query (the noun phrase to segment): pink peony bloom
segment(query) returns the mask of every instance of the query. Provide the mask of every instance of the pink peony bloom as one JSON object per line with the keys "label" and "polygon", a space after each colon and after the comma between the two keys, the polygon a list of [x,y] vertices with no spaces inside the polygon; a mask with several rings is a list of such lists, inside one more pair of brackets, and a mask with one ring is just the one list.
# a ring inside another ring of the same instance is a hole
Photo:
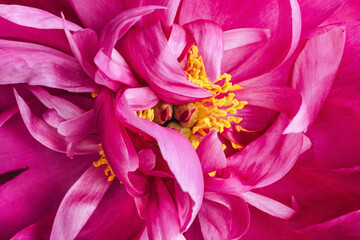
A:
{"label": "pink peony bloom", "polygon": [[359,136],[358,120],[360,44],[356,36],[359,29],[356,1],[310,1],[306,0],[250,1],[120,1],[114,0],[85,2],[81,0],[57,1],[0,1],[0,43],[1,47],[0,82],[0,132],[3,145],[0,188],[0,239],[272,239],[359,239],[359,163]]}

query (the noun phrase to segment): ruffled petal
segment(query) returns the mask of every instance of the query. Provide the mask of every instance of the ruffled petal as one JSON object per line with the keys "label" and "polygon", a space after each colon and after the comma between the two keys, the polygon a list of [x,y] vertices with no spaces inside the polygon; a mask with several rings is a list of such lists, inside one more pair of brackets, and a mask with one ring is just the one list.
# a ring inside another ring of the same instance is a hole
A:
{"label": "ruffled petal", "polygon": [[30,85],[40,85],[55,88],[64,89],[73,92],[93,92],[98,90],[92,79],[85,75],[85,74],[74,58],[61,52],[47,47],[29,43],[25,43],[13,41],[0,40],[0,49],[6,49],[6,51],[1,51],[0,70],[0,84],[9,84],[26,83]]}
{"label": "ruffled petal", "polygon": [[69,190],[66,194],[60,205],[55,218],[52,229],[50,239],[54,239],[59,240],[64,239],[74,239],[91,216],[111,184],[107,180],[106,176],[101,168],[95,168],[94,166],[90,166],[73,186]]}
{"label": "ruffled petal", "polygon": [[224,50],[223,42],[224,42],[223,32],[220,26],[213,22],[205,20],[198,20],[184,25],[184,27],[191,33],[195,40],[196,44],[199,49],[199,53],[202,57],[206,71],[207,76],[211,81],[213,85],[215,81],[219,76],[220,72],[221,62]]}
{"label": "ruffled petal", "polygon": [[139,76],[148,82],[152,89],[164,102],[178,104],[192,102],[212,96],[210,93],[194,84],[189,81],[188,80],[183,70],[180,66],[175,56],[169,46],[159,23],[147,27],[130,31],[124,40],[122,46],[123,55]]}
{"label": "ruffled petal", "polygon": [[225,168],[227,163],[226,158],[224,152],[222,148],[222,144],[218,138],[216,130],[212,130],[203,138],[198,147],[196,151],[199,157],[202,167],[203,173],[205,174],[210,172],[219,170]]}
{"label": "ruffled petal", "polygon": [[[202,200],[203,191],[204,187],[203,176],[199,160],[194,148],[186,138],[172,129],[160,126],[146,119],[139,118],[133,111],[127,99],[127,89],[123,94],[119,93],[116,99],[116,116],[123,125],[135,132],[144,133],[151,136],[157,140],[162,155],[183,191],[189,194],[193,202],[192,206],[187,206],[192,208],[191,219],[187,224],[191,224],[200,208]],[[146,93],[149,88],[139,88],[131,90]]]}

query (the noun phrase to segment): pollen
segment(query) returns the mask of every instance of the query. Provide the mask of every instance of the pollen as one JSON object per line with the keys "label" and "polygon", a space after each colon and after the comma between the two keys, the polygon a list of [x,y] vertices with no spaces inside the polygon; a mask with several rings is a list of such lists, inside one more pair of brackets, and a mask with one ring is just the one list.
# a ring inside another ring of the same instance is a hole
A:
{"label": "pollen", "polygon": [[151,121],[155,120],[154,119],[154,109],[150,108],[152,109],[149,109],[141,111],[137,111],[136,114],[141,118],[147,119]]}
{"label": "pollen", "polygon": [[[235,97],[234,91],[236,91],[243,88],[241,86],[231,84],[231,75],[225,73],[215,80],[214,86],[207,77],[202,57],[198,55],[198,49],[194,44],[188,53],[188,60],[187,67],[185,71],[189,81],[206,90],[213,94],[212,97],[194,103],[198,110],[198,119],[196,123],[192,128],[192,133],[190,140],[195,149],[197,148],[202,137],[206,135],[208,131],[215,129],[218,132],[223,132],[226,128],[230,128],[232,123],[239,124],[242,118],[233,116],[239,110],[243,108],[248,103],[245,101],[238,101]],[[238,150],[242,147],[232,142],[232,146]]]}
{"label": "pollen", "polygon": [[99,151],[100,159],[98,160],[93,162],[93,164],[95,167],[99,167],[103,165],[106,165],[106,169],[104,171],[106,175],[107,177],[108,175],[108,181],[112,181],[114,180],[116,176],[113,171],[105,155],[103,150],[101,150]]}

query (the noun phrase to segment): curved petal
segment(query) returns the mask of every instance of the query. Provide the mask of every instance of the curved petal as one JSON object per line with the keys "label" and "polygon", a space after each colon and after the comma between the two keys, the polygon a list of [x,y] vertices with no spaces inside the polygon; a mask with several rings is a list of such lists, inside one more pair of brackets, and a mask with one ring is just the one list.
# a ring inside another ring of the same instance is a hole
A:
{"label": "curved petal", "polygon": [[124,9],[124,4],[122,0],[110,0],[106,1],[100,0],[95,0],[90,2],[82,0],[69,0],[69,1],[73,8],[76,12],[78,16],[85,26],[96,31],[98,34],[106,23],[114,17]]}
{"label": "curved petal", "polygon": [[181,68],[176,58],[169,47],[161,27],[159,23],[147,27],[130,31],[124,40],[122,46],[122,51],[124,52],[124,56],[131,66],[139,75],[141,77],[146,80],[154,91],[164,102],[178,104],[192,102],[212,96],[210,93],[190,82]]}
{"label": "curved petal", "polygon": [[203,235],[205,239],[238,239],[246,232],[248,228],[250,223],[250,219],[249,212],[246,202],[242,199],[237,197],[226,195],[221,195],[209,192],[204,195],[204,201],[201,209],[198,216],[201,229]]}
{"label": "curved petal", "polygon": [[102,146],[106,156],[116,176],[127,188],[132,194],[137,195],[141,194],[131,183],[128,176],[129,172],[135,171],[139,166],[139,161],[138,156],[133,146],[124,126],[120,125],[116,118],[113,93],[103,88],[96,100],[101,103],[98,112],[98,125]]}
{"label": "curved petal", "polygon": [[172,29],[168,42],[169,47],[172,51],[174,55],[178,58],[180,57],[188,43],[189,42],[191,42],[190,38],[189,33],[187,33],[185,29],[181,26],[177,24],[174,24],[172,28]]}
{"label": "curved petal", "polygon": [[144,16],[152,12],[157,9],[164,9],[160,6],[144,6],[141,7],[130,9],[122,12],[109,22],[104,28],[101,33],[99,41],[99,49],[103,49],[104,53],[110,57],[114,47],[117,41],[137,22]]}
{"label": "curved petal", "polygon": [[51,233],[50,240],[54,239],[59,240],[74,239],[91,216],[94,211],[106,192],[110,186],[110,181],[109,183],[101,168],[95,168],[94,166],[90,166],[73,186],[69,190],[66,194],[60,205],[55,218],[54,221]]}
{"label": "curved petal", "polygon": [[220,26],[213,22],[205,20],[198,20],[184,25],[184,27],[191,33],[194,38],[199,49],[199,53],[202,57],[206,71],[207,76],[211,81],[213,85],[215,81],[219,76],[220,72],[221,62],[224,50],[224,41],[223,32]]}
{"label": "curved petal", "polygon": [[219,170],[225,168],[227,163],[226,158],[224,152],[222,148],[222,144],[218,138],[216,130],[212,130],[202,139],[196,151],[199,157],[202,167],[203,173],[206,174],[210,172]]}
{"label": "curved petal", "polygon": [[303,138],[301,133],[295,133],[283,135],[282,133],[284,128],[288,125],[288,119],[285,115],[281,114],[271,128],[263,135],[248,145],[240,152],[229,157],[228,160],[228,166],[234,169],[238,172],[242,179],[244,179],[247,184],[252,186],[261,187],[268,185],[276,181],[285,175],[295,163],[300,153],[303,143],[302,144]]}
{"label": "curved petal", "polygon": [[296,0],[279,0],[279,19],[277,28],[275,32],[262,48],[257,51],[252,55],[241,65],[229,73],[233,76],[233,82],[237,83],[242,80],[258,76],[267,72],[286,60],[293,52],[296,48],[300,38],[301,30],[301,16],[298,4]]}
{"label": "curved petal", "polygon": [[[203,176],[200,163],[197,154],[188,139],[172,129],[161,126],[147,120],[139,118],[133,111],[127,100],[127,89],[123,94],[119,93],[116,99],[116,115],[120,122],[135,132],[142,132],[156,139],[163,157],[174,175],[182,190],[184,192],[188,193],[194,202],[193,206],[191,206],[192,210],[191,221],[187,224],[191,224],[200,208],[202,200],[203,191],[204,187]],[[139,93],[148,91],[147,88],[138,88]]]}
{"label": "curved petal", "polygon": [[0,49],[6,49],[6,51],[1,51],[0,56],[0,84],[9,84],[26,83],[30,85],[40,85],[55,88],[64,89],[73,92],[92,92],[97,91],[97,87],[92,80],[86,76],[81,68],[73,57],[56,50],[47,47],[29,43],[25,43],[13,41],[0,40]]}
{"label": "curved petal", "polygon": [[225,30],[223,34],[224,36],[224,51],[225,51],[240,47],[250,44],[267,40],[270,36],[271,34],[269,29],[251,28],[240,28],[238,29],[234,29],[226,31]]}

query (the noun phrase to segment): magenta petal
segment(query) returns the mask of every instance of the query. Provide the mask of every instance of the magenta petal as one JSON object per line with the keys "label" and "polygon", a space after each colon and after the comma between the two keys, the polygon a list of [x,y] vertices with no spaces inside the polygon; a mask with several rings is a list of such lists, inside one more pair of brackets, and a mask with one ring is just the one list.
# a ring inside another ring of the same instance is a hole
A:
{"label": "magenta petal", "polygon": [[171,49],[174,55],[178,58],[180,57],[184,50],[186,45],[190,42],[189,36],[190,34],[186,32],[184,28],[181,26],[177,24],[174,24],[172,28],[171,34],[168,41],[169,48]]}
{"label": "magenta petal", "polygon": [[247,230],[249,226],[250,220],[248,207],[246,203],[243,199],[237,197],[226,195],[221,195],[209,192],[211,193],[205,193],[204,198],[205,198],[201,209],[198,216],[201,229],[204,239],[239,239]]}
{"label": "magenta petal", "polygon": [[69,0],[70,3],[85,26],[96,31],[98,34],[106,23],[123,10],[124,8],[122,1],[114,0],[103,1],[101,0],[95,0],[90,3],[86,1],[82,0]]}
{"label": "magenta petal", "polygon": [[310,39],[307,43],[297,59],[295,63],[294,68],[292,84],[294,88],[300,91],[307,104],[310,121],[310,125],[315,120],[323,104],[329,93],[337,73],[344,49],[346,32],[341,28],[336,28],[326,33]]}
{"label": "magenta petal", "polygon": [[55,128],[58,128],[59,124],[65,120],[61,117],[60,117],[56,110],[52,109],[49,109],[43,113],[43,118],[46,123]]}
{"label": "magenta petal", "polygon": [[140,20],[143,16],[153,12],[154,10],[159,9],[164,9],[160,6],[143,6],[145,7],[140,7],[127,10],[122,12],[109,22],[104,28],[101,33],[99,45],[99,49],[103,49],[104,53],[110,57],[114,47],[116,43],[134,24]]}
{"label": "magenta petal", "polygon": [[249,28],[238,28],[240,29],[235,29],[229,30],[224,32],[224,51],[225,51],[240,47],[250,44],[267,40],[270,36],[271,34],[269,29]]}
{"label": "magenta petal", "polygon": [[156,177],[152,184],[156,186],[154,186],[150,195],[151,196],[149,200],[145,215],[147,228],[149,239],[166,239],[183,240],[183,236],[180,232],[180,223],[178,217],[176,208],[170,195],[163,182]]}
{"label": "magenta petal", "polygon": [[144,87],[139,90],[139,88],[132,89],[130,88],[126,90],[126,96],[128,104],[136,111],[149,109],[154,107],[159,101],[159,99],[155,93],[154,93],[150,87]]}
{"label": "magenta petal", "polygon": [[312,240],[318,239],[337,240],[339,239],[346,240],[360,239],[360,234],[358,230],[360,227],[360,210],[358,210],[353,212],[331,220],[323,223],[311,226],[301,230],[300,232],[307,236],[307,238]]}
{"label": "magenta petal", "polygon": [[[194,148],[186,138],[172,129],[160,126],[146,119],[139,118],[133,111],[127,99],[128,89],[122,95],[118,93],[116,100],[116,115],[120,122],[135,132],[142,132],[156,139],[163,157],[174,175],[182,190],[184,192],[188,193],[194,202],[193,206],[189,206],[192,210],[191,220],[189,224],[194,220],[196,215],[200,208],[204,189],[203,176],[199,160]],[[148,89],[140,88],[136,89],[132,89],[132,91],[139,91],[145,94]]]}
{"label": "magenta petal", "polygon": [[[194,84],[189,81],[188,80],[183,70],[180,66],[175,56],[169,46],[159,23],[147,27],[134,30],[129,32],[122,45],[122,50],[125,52],[124,57],[139,75],[141,77],[147,81],[155,93],[165,102],[177,104],[192,102],[212,96],[210,93]],[[142,44],[146,41],[146,45]]]}
{"label": "magenta petal", "polygon": [[220,73],[221,62],[224,50],[224,41],[223,32],[220,26],[214,22],[205,20],[196,20],[198,21],[191,22],[183,26],[193,35],[193,36],[199,49],[199,53],[202,57],[206,71],[207,76],[211,81],[214,85],[215,80],[219,77]]}
{"label": "magenta petal", "polygon": [[296,162],[303,144],[302,142],[303,138],[301,133],[294,133],[285,135],[281,134],[288,123],[288,119],[285,115],[281,114],[278,119],[266,133],[245,147],[243,151],[233,155],[228,158],[228,165],[237,171],[247,184],[258,187],[266,186],[276,181],[286,174]]}
{"label": "magenta petal", "polygon": [[136,207],[134,202],[134,198],[127,192],[125,187],[117,181],[114,181],[87,222],[76,237],[76,240],[90,240],[88,239],[97,240],[118,240],[120,235],[124,239],[137,239],[136,237],[142,232],[145,227],[145,223],[138,215]]}
{"label": "magenta petal", "polygon": [[139,161],[138,156],[133,146],[124,126],[120,125],[116,118],[115,113],[113,93],[104,89],[97,98],[97,101],[101,103],[98,113],[98,125],[102,146],[106,156],[115,174],[119,180],[125,184],[132,194],[140,194],[131,184],[128,176],[129,172],[135,171],[139,166]]}
{"label": "magenta petal", "polygon": [[98,90],[92,79],[85,75],[85,74],[74,58],[61,52],[47,47],[29,43],[25,43],[13,41],[1,40],[0,43],[0,48],[7,50],[1,52],[0,69],[0,84],[7,84],[26,83],[30,85],[40,85],[55,88],[64,89],[73,92],[93,92]]}
{"label": "magenta petal", "polygon": [[144,175],[148,175],[153,168],[155,167],[156,161],[156,156],[152,150],[150,149],[144,149],[138,152],[139,160],[139,169]]}
{"label": "magenta petal", "polygon": [[279,0],[279,15],[278,26],[275,32],[263,47],[261,48],[252,55],[241,65],[230,73],[233,77],[235,83],[245,79],[255,77],[267,72],[286,60],[294,51],[299,41],[301,32],[301,19],[300,10],[297,1],[291,0]]}
{"label": "magenta petal", "polygon": [[206,174],[210,172],[219,170],[225,168],[227,163],[226,158],[224,152],[222,148],[222,144],[218,138],[216,130],[212,130],[203,138],[198,147],[196,151],[199,157],[202,167],[203,173]]}
{"label": "magenta petal", "polygon": [[100,50],[96,55],[95,60],[94,58],[95,63],[101,72],[105,75],[111,80],[115,81],[128,86],[135,87],[139,87],[140,85],[133,75],[133,74],[130,68],[126,62],[120,54],[113,54],[114,58],[112,59],[108,56],[105,54],[103,50]]}
{"label": "magenta petal", "polygon": [[95,168],[94,166],[90,166],[73,186],[69,190],[66,194],[60,205],[55,218],[50,239],[61,240],[74,239],[91,216],[107,190],[110,186],[110,181],[109,183],[101,168]]}
{"label": "magenta petal", "polygon": [[296,211],[289,207],[277,201],[262,195],[249,191],[250,192],[243,193],[242,196],[245,200],[246,202],[255,207],[266,213],[279,218],[287,220],[291,219],[294,215],[295,215]]}
{"label": "magenta petal", "polygon": [[[63,29],[63,26],[61,18],[43,10],[35,8],[18,5],[8,5],[0,4],[0,17],[1,17],[9,21],[21,26],[42,29]],[[82,29],[77,25],[71,22],[67,22],[70,30],[75,31]]]}

